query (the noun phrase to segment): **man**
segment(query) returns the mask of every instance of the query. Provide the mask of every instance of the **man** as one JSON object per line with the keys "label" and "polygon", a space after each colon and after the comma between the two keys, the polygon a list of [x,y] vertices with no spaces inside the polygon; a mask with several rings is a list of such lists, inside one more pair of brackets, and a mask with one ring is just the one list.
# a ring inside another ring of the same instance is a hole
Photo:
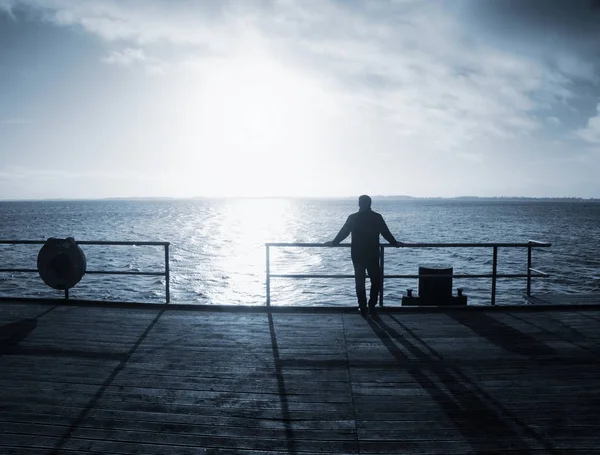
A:
{"label": "man", "polygon": [[380,233],[391,245],[398,247],[403,246],[403,242],[398,242],[390,232],[382,216],[371,210],[371,198],[367,195],[361,195],[358,200],[359,211],[350,215],[342,228],[332,241],[325,242],[326,245],[331,246],[337,245],[349,235],[352,234],[351,243],[351,256],[355,273],[356,293],[361,314],[365,315],[367,311],[367,304],[365,284],[365,270],[368,272],[371,286],[370,291],[370,297],[368,303],[369,313],[374,315],[377,301],[381,286],[381,273],[379,261],[379,237]]}

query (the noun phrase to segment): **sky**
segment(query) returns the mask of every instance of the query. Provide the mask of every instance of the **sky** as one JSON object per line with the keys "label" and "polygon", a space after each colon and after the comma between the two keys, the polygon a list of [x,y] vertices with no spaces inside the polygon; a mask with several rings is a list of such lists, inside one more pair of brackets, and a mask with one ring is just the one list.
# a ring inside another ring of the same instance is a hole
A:
{"label": "sky", "polygon": [[142,0],[0,0],[0,199],[140,197],[288,196],[339,197],[363,194],[432,197],[477,196],[600,197],[600,1],[592,0]]}

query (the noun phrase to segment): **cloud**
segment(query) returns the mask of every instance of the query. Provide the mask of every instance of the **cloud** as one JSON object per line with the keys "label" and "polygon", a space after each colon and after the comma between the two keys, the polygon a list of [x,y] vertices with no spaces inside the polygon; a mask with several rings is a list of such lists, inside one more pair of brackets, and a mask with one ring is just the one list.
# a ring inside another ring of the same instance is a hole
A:
{"label": "cloud", "polygon": [[547,118],[546,121],[549,125],[556,126],[561,125],[561,122],[557,117],[551,116]]}
{"label": "cloud", "polygon": [[453,151],[477,140],[493,137],[507,138],[532,133],[541,126],[534,113],[550,104],[564,101],[572,96],[569,80],[549,70],[545,64],[529,57],[496,48],[483,41],[473,38],[454,16],[434,2],[411,3],[411,7],[377,11],[362,3],[355,9],[345,7],[340,3],[290,3],[263,22],[263,29],[269,29],[315,67],[345,84],[346,92],[362,110],[378,112],[402,135],[417,138],[438,148]]}
{"label": "cloud", "polygon": [[[536,134],[546,126],[545,119],[554,104],[567,103],[574,97],[574,88],[569,75],[591,76],[594,66],[578,57],[565,57],[550,64],[537,56],[500,45],[472,25],[464,11],[453,2],[443,3],[435,1],[345,2],[322,0],[251,2],[246,0],[211,2],[184,2],[149,0],[93,0],[82,2],[67,0],[19,0],[16,4],[36,12],[42,18],[59,26],[80,27],[106,41],[112,48],[105,62],[133,67],[137,64],[158,71],[209,71],[214,60],[268,55],[273,60],[317,77],[347,109],[346,116],[358,118],[365,129],[371,123],[381,125],[384,136],[377,144],[390,148],[418,146],[420,150],[448,154],[460,151],[463,157],[481,156],[482,144]],[[502,2],[493,1],[485,8],[475,9],[480,18],[495,8],[511,19]],[[537,23],[535,13],[511,0],[515,8],[525,8],[528,23]],[[539,27],[552,27],[553,20],[541,20]],[[586,25],[586,33],[595,33]],[[474,5],[463,0],[462,5]]]}
{"label": "cloud", "polygon": [[110,42],[127,42],[148,45],[161,42],[168,42],[180,45],[203,45],[210,46],[216,30],[224,23],[229,25],[236,20],[228,15],[244,9],[245,2],[226,1],[216,2],[190,2],[155,0],[133,0],[125,2],[118,0],[90,0],[82,2],[76,2],[69,0],[12,0],[12,3],[36,12],[42,19],[60,26],[78,26]]}
{"label": "cloud", "polygon": [[576,56],[571,53],[567,54],[559,53],[556,57],[556,65],[559,70],[564,73],[575,78],[591,81],[597,81],[597,74],[596,69],[597,65],[595,57],[588,60]]}
{"label": "cloud", "polygon": [[587,142],[593,145],[600,146],[600,102],[597,107],[597,114],[589,119],[585,128],[582,128],[576,131],[576,135]]}
{"label": "cloud", "polygon": [[597,75],[599,71],[600,49],[597,44],[600,40],[600,11],[597,0],[464,0],[466,16],[480,33],[496,40],[502,45],[519,46],[522,51],[543,58],[556,69],[570,77],[594,82],[598,81]]}
{"label": "cloud", "polygon": [[9,16],[12,20],[16,20],[16,18],[12,10],[12,4],[11,0],[0,0],[0,14],[4,13],[5,14]]}
{"label": "cloud", "polygon": [[149,57],[143,49],[135,48],[125,48],[121,50],[114,50],[106,57],[102,59],[104,63],[128,67],[132,67],[138,64],[143,66],[149,74],[160,75],[166,74],[170,65],[158,57]]}
{"label": "cloud", "polygon": [[117,64],[121,65],[128,66],[136,62],[142,62],[147,60],[147,57],[142,49],[126,48],[121,51],[114,51],[107,57],[103,59],[106,63],[113,64]]}
{"label": "cloud", "polygon": [[514,32],[518,34],[530,34],[551,33],[558,37],[579,41],[584,41],[593,36],[597,36],[600,32],[597,27],[597,21],[599,17],[597,9],[598,0],[529,0],[525,2],[521,0],[468,0],[467,4],[479,18],[486,21],[485,26],[489,25],[487,21],[494,22],[499,29],[505,27],[511,22],[515,25]]}

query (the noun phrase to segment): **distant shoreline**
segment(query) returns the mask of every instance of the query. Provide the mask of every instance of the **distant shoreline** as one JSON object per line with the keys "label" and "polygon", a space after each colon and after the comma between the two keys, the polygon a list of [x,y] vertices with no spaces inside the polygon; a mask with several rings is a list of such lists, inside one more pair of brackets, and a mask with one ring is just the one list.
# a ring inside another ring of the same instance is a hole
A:
{"label": "distant shoreline", "polygon": [[[197,200],[228,200],[261,199],[306,200],[354,200],[357,196],[318,197],[302,196],[295,197],[281,196],[282,197],[274,196],[269,197],[261,196],[213,196],[209,197],[198,196],[194,197],[122,197],[100,198],[59,198],[37,199],[0,199],[0,202],[72,202],[115,201],[174,201]],[[427,201],[486,202],[600,202],[600,198],[564,197],[533,197],[503,196],[491,197],[469,196],[445,197],[417,197],[405,195],[373,195],[372,197],[375,201],[379,200],[396,201]]]}

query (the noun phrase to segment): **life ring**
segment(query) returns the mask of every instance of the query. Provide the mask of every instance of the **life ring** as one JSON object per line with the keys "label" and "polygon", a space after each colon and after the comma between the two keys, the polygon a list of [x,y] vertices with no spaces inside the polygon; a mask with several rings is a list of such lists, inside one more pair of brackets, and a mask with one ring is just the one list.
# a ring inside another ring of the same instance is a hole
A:
{"label": "life ring", "polygon": [[87,265],[85,254],[72,237],[64,239],[49,238],[39,251],[37,262],[37,268],[40,276],[47,285],[58,290],[65,290],[71,288],[77,284],[85,274]]}

